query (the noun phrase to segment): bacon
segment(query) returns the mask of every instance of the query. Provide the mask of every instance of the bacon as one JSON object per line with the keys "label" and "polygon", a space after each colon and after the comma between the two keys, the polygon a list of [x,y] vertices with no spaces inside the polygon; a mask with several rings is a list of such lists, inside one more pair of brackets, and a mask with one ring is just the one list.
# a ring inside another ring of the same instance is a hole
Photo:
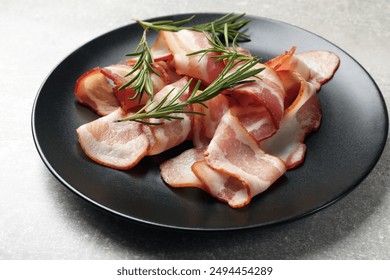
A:
{"label": "bacon", "polygon": [[[237,118],[232,115],[230,111],[227,111],[222,118],[213,138],[210,143],[205,153],[205,161],[209,167],[219,172],[233,177],[237,179],[229,183],[234,185],[229,187],[230,191],[234,189],[241,194],[245,188],[247,198],[243,204],[236,204],[231,201],[227,201],[231,207],[241,207],[247,204],[252,197],[264,191],[281,176],[283,175],[286,169],[284,163],[276,157],[267,154],[259,148],[258,144],[241,124]],[[209,188],[215,188],[214,183],[208,179],[203,181]],[[238,189],[238,181],[242,183]],[[196,175],[200,177],[199,171]],[[222,192],[219,189],[218,193]]]}
{"label": "bacon", "polygon": [[320,125],[322,114],[320,104],[316,93],[315,86],[307,82],[296,72],[290,72],[290,75],[294,75],[296,80],[300,80],[300,90],[295,100],[292,104],[286,111],[284,116],[281,122],[279,130],[271,137],[261,142],[260,143],[260,147],[266,152],[275,156],[276,156],[284,161],[288,169],[294,168],[304,161],[306,146],[303,142],[307,134],[318,129]]}
{"label": "bacon", "polygon": [[[225,94],[229,94],[241,104],[262,107],[266,108],[272,118],[273,126],[277,129],[282,118],[284,110],[284,103],[285,93],[282,82],[275,71],[271,68],[263,64],[258,63],[254,68],[263,68],[265,69],[256,75],[258,79],[251,79],[255,81],[246,83],[225,91]],[[234,67],[231,71],[235,71]]]}
{"label": "bacon", "polygon": [[279,77],[282,82],[285,89],[286,96],[285,97],[285,103],[284,101],[285,108],[289,108],[296,99],[301,88],[301,77],[298,72],[294,72],[290,70],[280,70],[278,71],[277,72]]}
{"label": "bacon", "polygon": [[155,68],[159,69],[159,73],[160,71],[164,76],[164,80],[166,84],[170,84],[175,82],[184,77],[182,76],[177,74],[175,70],[168,62],[164,61],[160,61],[153,64]]}
{"label": "bacon", "polygon": [[201,182],[198,177],[195,176],[191,168],[195,162],[203,160],[203,153],[211,139],[213,138],[215,131],[223,115],[229,108],[229,101],[227,96],[219,95],[214,98],[205,102],[207,108],[199,104],[194,104],[192,109],[197,112],[205,114],[203,115],[194,115],[192,123],[192,140],[195,147],[184,152],[178,156],[165,162],[160,165],[162,179],[169,185],[173,187],[195,187],[204,188],[205,186]]}
{"label": "bacon", "polygon": [[243,105],[239,106],[233,106],[231,109],[232,114],[238,118],[241,123],[257,142],[261,141],[268,138],[274,134],[276,130],[273,123],[272,119],[267,109],[263,106],[258,106]]}
{"label": "bacon", "polygon": [[[130,87],[124,88],[126,89],[119,90],[120,87],[125,84],[133,78],[138,72],[137,71],[131,75],[127,76],[128,73],[133,70],[132,66],[125,64],[117,64],[106,67],[104,67],[101,71],[108,79],[112,80],[115,85],[114,89],[114,93],[122,108],[126,111],[132,108],[137,106],[146,104],[149,99],[148,95],[144,93],[141,100],[138,98],[132,99],[135,95],[135,90]],[[161,66],[155,64],[155,68],[159,75],[151,72],[151,77],[153,85],[154,92],[158,92],[160,90],[169,82],[168,77],[165,71]]]}
{"label": "bacon", "polygon": [[[155,139],[155,145],[149,150],[149,155],[153,155],[158,154],[167,150],[185,141],[188,137],[191,131],[191,126],[192,116],[185,114],[179,114],[175,115],[183,118],[169,121],[165,121],[163,125],[155,125],[149,126]],[[157,104],[166,97],[167,93],[169,95],[166,102],[168,102],[185,86],[188,81],[188,77],[183,77],[182,79],[166,86],[155,95],[154,99],[156,104]],[[181,95],[178,101],[184,101],[188,99],[190,92],[188,87],[185,92]],[[157,123],[162,121],[155,119],[151,119],[148,121]],[[152,110],[153,104],[146,109],[146,111]],[[191,110],[191,108],[187,108],[186,110]]]}
{"label": "bacon", "polygon": [[291,67],[301,74],[304,79],[310,83],[312,83],[317,91],[320,89],[321,85],[328,81],[334,74],[337,69],[339,65],[340,61],[337,55],[332,52],[328,51],[305,51],[307,52],[302,52],[294,56],[291,63],[292,65]]}
{"label": "bacon", "polygon": [[176,71],[180,75],[185,75],[202,80],[206,84],[212,83],[218,76],[225,66],[223,62],[212,57],[218,53],[208,53],[202,56],[202,54],[192,55],[187,55],[189,54],[204,49],[210,48],[211,46],[206,36],[201,32],[186,30],[182,30],[178,32],[159,31],[162,37],[163,37],[166,45],[170,52],[172,53],[173,57],[172,63]]}
{"label": "bacon", "polygon": [[296,50],[296,46],[293,46],[289,51],[285,51],[284,53],[273,58],[266,62],[265,64],[275,70],[275,71],[280,70],[287,70],[282,68],[284,67],[288,67],[286,68],[289,69],[290,61]]}
{"label": "bacon", "polygon": [[164,38],[160,32],[159,33],[155,42],[151,49],[152,54],[155,61],[166,61],[174,59],[172,54],[168,48],[166,43],[165,42]]}
{"label": "bacon", "polygon": [[195,162],[203,160],[203,155],[204,149],[197,149],[193,148],[185,151],[178,156],[174,158],[168,160],[164,162],[160,165],[161,175],[163,179],[166,183],[172,187],[203,187],[202,182],[195,175],[192,170],[192,166]]}
{"label": "bacon", "polygon": [[204,103],[207,107],[207,108],[199,104],[193,104],[193,111],[198,112],[204,115],[194,115],[193,120],[192,135],[192,139],[193,143],[196,148],[201,148],[208,145],[208,144],[213,137],[216,129],[224,113],[228,110],[230,105],[230,101],[228,97],[224,95],[217,95],[217,96],[209,100]]}
{"label": "bacon", "polygon": [[[305,136],[319,128],[322,115],[320,104],[316,93],[324,83],[331,78],[339,65],[339,58],[333,53],[325,51],[308,51],[296,54],[296,46],[263,64],[259,63],[254,67],[264,69],[248,82],[226,89],[219,95],[201,104],[189,104],[184,110],[191,113],[197,112],[201,114],[174,114],[171,121],[151,118],[142,123],[129,121],[116,122],[131,115],[138,105],[149,104],[143,108],[149,113],[161,102],[167,103],[173,100],[179,91],[184,91],[175,102],[185,102],[191,94],[193,85],[184,89],[192,78],[203,83],[198,93],[217,78],[228,62],[214,58],[218,53],[187,54],[210,48],[211,44],[204,33],[187,30],[176,32],[161,31],[151,49],[155,61],[151,64],[155,71],[151,73],[154,91],[153,100],[145,93],[141,99],[132,100],[136,93],[131,87],[118,90],[138,74],[139,70],[129,75],[138,59],[130,59],[123,63],[92,69],[78,79],[75,89],[76,98],[83,104],[91,108],[103,117],[77,128],[77,136],[83,150],[91,160],[111,168],[127,170],[133,167],[145,156],[159,154],[188,140],[192,140],[194,147],[159,165],[162,179],[171,187],[198,187],[235,209],[248,205],[253,197],[265,191],[288,170],[303,162],[306,153]],[[239,61],[230,72],[234,72],[244,62]],[[238,47],[240,53],[250,55],[249,51]],[[148,122],[161,124],[150,126]]]}
{"label": "bacon", "polygon": [[244,206],[249,203],[251,198],[248,194],[249,190],[248,185],[234,177],[229,175],[222,172],[219,172],[213,169],[204,161],[204,160],[195,162],[192,166],[192,170],[200,180],[202,183],[199,187],[214,197],[226,203],[233,208],[239,208]]}
{"label": "bacon", "polygon": [[291,50],[267,62],[266,65],[270,66],[276,71],[288,70],[298,72],[307,82],[312,83],[317,91],[320,89],[321,85],[328,81],[333,76],[339,65],[340,61],[337,55],[329,51],[307,51],[295,54],[295,46]]}
{"label": "bacon", "polygon": [[278,74],[286,90],[286,95],[285,106],[288,106],[281,123],[279,130],[272,137],[261,142],[260,145],[265,151],[282,159],[285,163],[288,169],[294,168],[304,161],[306,151],[305,138],[310,132],[318,130],[321,121],[322,113],[320,104],[316,93],[324,83],[331,78],[339,65],[339,59],[334,53],[326,51],[309,51],[298,54],[294,54],[296,48],[292,48],[291,50],[267,62],[268,65],[274,68]]}
{"label": "bacon", "polygon": [[112,168],[124,170],[132,168],[135,165],[145,156],[154,140],[150,136],[150,132],[148,132],[146,127],[139,123],[135,122],[114,122],[127,116],[121,108],[119,108],[108,115],[91,122],[83,125],[77,128],[77,133],[79,142],[86,155],[93,160],[98,163]]}
{"label": "bacon", "polygon": [[[150,50],[152,54],[154,61],[157,62],[168,61],[173,59],[173,55],[172,54],[165,43],[164,39],[161,34],[162,33],[159,33],[153,45]],[[138,58],[131,58],[126,60],[127,65],[128,64],[133,65],[137,62]]]}
{"label": "bacon", "polygon": [[119,104],[117,100],[114,95],[112,87],[105,77],[105,76],[100,73],[101,69],[97,67],[90,70],[85,73],[78,78],[75,88],[74,92],[77,99],[80,103],[90,108],[102,117],[112,112],[118,108]]}

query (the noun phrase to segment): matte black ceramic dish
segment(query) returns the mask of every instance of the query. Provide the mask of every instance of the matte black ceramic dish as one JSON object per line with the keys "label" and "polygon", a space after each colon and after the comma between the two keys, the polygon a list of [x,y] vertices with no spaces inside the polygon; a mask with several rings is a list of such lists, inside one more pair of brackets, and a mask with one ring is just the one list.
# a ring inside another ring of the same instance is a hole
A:
{"label": "matte black ceramic dish", "polygon": [[[254,198],[249,206],[235,210],[195,188],[173,189],[164,184],[159,175],[159,163],[178,154],[190,145],[186,144],[157,156],[144,158],[135,168],[128,171],[120,171],[104,167],[88,159],[82,151],[78,143],[75,130],[81,125],[98,118],[93,112],[77,103],[73,93],[76,79],[84,72],[94,67],[110,65],[124,59],[124,54],[134,50],[141,36],[141,28],[134,23],[114,30],[91,41],[76,50],[61,62],[48,77],[39,91],[33,108],[32,119],[33,136],[40,155],[47,166],[57,179],[79,196],[110,212],[132,220],[169,228],[197,230],[225,230],[257,227],[289,221],[308,215],[329,205],[344,196],[359,184],[372,169],[381,155],[386,139],[388,127],[387,110],[382,96],[376,84],[364,69],[351,57],[333,44],[314,34],[285,23],[258,17],[248,17],[252,20],[248,27],[252,40],[241,45],[265,61],[280,54],[294,45],[299,46],[297,51],[314,50],[331,50],[340,57],[341,65],[333,78],[318,92],[323,111],[323,118],[320,130],[307,138],[307,156],[303,165],[287,173],[266,192]],[[220,16],[219,14],[198,14],[194,22],[205,22]],[[179,20],[189,15],[176,15],[165,18]],[[152,43],[156,37],[151,31],[149,38]]]}

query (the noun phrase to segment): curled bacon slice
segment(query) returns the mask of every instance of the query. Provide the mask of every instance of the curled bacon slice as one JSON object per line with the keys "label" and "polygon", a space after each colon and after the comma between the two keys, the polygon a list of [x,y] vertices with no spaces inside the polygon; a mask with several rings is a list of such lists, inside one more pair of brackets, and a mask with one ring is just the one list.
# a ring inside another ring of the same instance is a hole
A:
{"label": "curled bacon slice", "polygon": [[154,59],[156,62],[161,61],[166,61],[174,59],[172,54],[168,48],[163,36],[162,33],[159,33],[155,42],[151,49],[152,54]]}
{"label": "curled bacon slice", "polygon": [[101,68],[96,67],[98,68],[94,68],[80,76],[77,81],[74,92],[77,99],[80,103],[90,108],[98,114],[104,116],[112,112],[118,108],[119,104],[114,94],[113,88],[107,80],[104,75],[101,74]]}
{"label": "curled bacon slice", "polygon": [[192,139],[193,143],[196,148],[201,148],[208,145],[210,141],[213,137],[216,129],[221,119],[225,112],[229,109],[230,105],[230,101],[228,97],[224,95],[217,95],[217,96],[209,100],[204,103],[207,107],[207,108],[199,104],[193,104],[193,110],[200,113],[205,115],[194,115],[193,120],[192,135]]}
{"label": "curled bacon slice", "polygon": [[293,56],[290,67],[301,74],[304,79],[310,83],[312,83],[317,91],[320,89],[321,85],[328,81],[334,74],[339,65],[340,61],[337,55],[332,52],[328,51],[305,51],[307,52],[302,52]]}
{"label": "curled bacon slice", "polygon": [[[225,91],[226,94],[229,94],[241,104],[266,108],[272,118],[273,126],[277,129],[282,118],[284,110],[284,103],[285,93],[283,85],[277,73],[271,68],[263,64],[258,63],[255,67],[258,68],[264,68],[264,70],[257,74],[257,78],[252,78],[253,82],[246,83]],[[234,67],[231,71],[235,71]]]}
{"label": "curled bacon slice", "polygon": [[204,149],[197,149],[193,148],[185,151],[178,156],[174,158],[170,159],[166,161],[160,165],[161,173],[162,178],[166,183],[172,187],[203,187],[202,182],[195,175],[192,170],[192,166],[195,162],[203,160],[203,155]]}
{"label": "curled bacon slice", "polygon": [[186,30],[182,30],[178,32],[159,31],[162,37],[163,37],[166,45],[170,52],[172,53],[173,57],[172,63],[178,74],[193,77],[201,80],[206,84],[212,83],[223,69],[225,65],[222,61],[219,61],[213,57],[217,53],[209,53],[203,56],[202,54],[194,55],[187,55],[189,54],[204,49],[210,48],[211,46],[206,36],[201,32]]}
{"label": "curled bacon slice", "polygon": [[[162,33],[159,33],[153,45],[150,50],[152,54],[153,58],[155,62],[168,61],[172,60],[173,59],[173,55],[172,54],[165,43],[165,41],[161,34]],[[126,60],[127,65],[128,64],[133,65],[137,62],[138,58],[131,58]]]}
{"label": "curled bacon slice", "polygon": [[297,96],[293,103],[287,109],[278,130],[272,137],[260,142],[261,148],[268,153],[278,157],[284,161],[288,169],[293,168],[303,162],[306,149],[306,145],[303,143],[307,134],[318,129],[320,125],[322,114],[320,104],[316,93],[315,86],[309,83],[305,80],[296,72],[287,72],[283,71],[281,75],[293,75],[295,80],[299,80],[300,88]]}
{"label": "curled bacon slice", "polygon": [[225,173],[216,171],[212,168],[204,160],[195,162],[192,166],[192,170],[200,180],[203,184],[199,187],[214,197],[226,203],[233,208],[238,208],[242,207],[246,205],[250,202],[250,198],[248,195],[248,189],[247,185],[235,177],[229,175]]}
{"label": "curled bacon slice", "polygon": [[[137,99],[132,99],[135,95],[135,91],[130,87],[124,88],[126,89],[119,90],[120,87],[130,81],[138,71],[131,75],[127,76],[128,73],[133,69],[131,65],[125,64],[116,64],[106,67],[104,67],[101,71],[108,79],[112,80],[115,85],[113,92],[120,104],[123,110],[127,111],[132,108],[137,106],[146,104],[149,99],[148,94],[143,94],[142,99],[136,98]],[[162,89],[169,81],[169,79],[163,67],[157,64],[154,67],[159,74],[151,73],[151,77],[153,85],[153,88],[155,93]]]}
{"label": "curled bacon slice", "polygon": [[322,114],[321,107],[316,92],[320,89],[321,85],[331,78],[339,65],[339,58],[334,53],[327,51],[306,51],[295,55],[295,46],[291,50],[267,62],[267,65],[274,68],[278,74],[286,90],[286,95],[285,104],[287,108],[285,112],[278,131],[271,137],[261,142],[260,145],[265,151],[282,159],[285,163],[288,169],[294,168],[303,162],[305,157],[306,149],[304,141],[307,134],[318,129],[320,125]]}
{"label": "curled bacon slice", "polygon": [[237,117],[241,123],[257,142],[261,141],[268,138],[274,134],[276,130],[272,119],[270,115],[268,110],[263,106],[252,106],[248,105],[246,106],[242,105],[240,106],[235,106],[231,107],[231,111],[233,115]]}
{"label": "curled bacon slice", "polygon": [[[284,163],[276,157],[267,154],[259,148],[258,144],[241,124],[237,118],[232,115],[230,111],[227,111],[222,118],[213,138],[210,143],[205,153],[205,161],[209,167],[223,174],[239,179],[225,182],[223,186],[228,182],[229,193],[233,190],[240,193],[241,198],[244,191],[246,195],[245,203],[241,201],[238,205],[232,201],[227,201],[231,207],[241,207],[249,203],[250,199],[254,196],[264,191],[284,173],[286,169]],[[220,183],[216,186],[214,182],[203,178],[195,169],[195,173],[199,178],[205,184],[211,189],[216,187],[220,188]],[[217,191],[211,191],[212,194],[216,192],[220,194],[221,190]],[[204,165],[202,169],[204,172]]]}
{"label": "curled bacon slice", "polygon": [[338,57],[335,53],[328,51],[307,51],[295,54],[296,47],[293,47],[291,50],[265,63],[276,71],[288,70],[298,72],[307,82],[312,83],[317,91],[320,89],[321,85],[328,81],[333,76],[339,65],[340,61]]}
{"label": "curled bacon slice", "polygon": [[[151,125],[150,129],[155,139],[155,144],[151,148],[148,154],[151,155],[156,155],[184,142],[188,137],[191,131],[192,116],[185,114],[180,114],[181,119],[177,119],[169,121],[165,121],[163,125]],[[166,86],[155,95],[154,100],[154,104],[158,104],[168,93],[169,95],[165,102],[168,102],[185,86],[188,81],[188,77],[184,77],[172,84]],[[178,100],[179,102],[188,99],[190,92],[190,88],[187,88],[185,92],[182,94]],[[156,119],[151,119],[148,121],[157,123],[162,121]],[[153,104],[147,108],[146,111],[152,110],[154,106]],[[189,107],[187,110],[191,110]]]}
{"label": "curled bacon slice", "polygon": [[112,168],[125,170],[129,169],[135,165],[146,155],[149,150],[150,144],[154,142],[150,137],[150,132],[144,131],[148,128],[136,122],[115,122],[116,120],[121,119],[127,116],[121,108],[119,108],[108,115],[91,122],[83,125],[77,128],[77,133],[79,142],[86,155],[95,161],[101,164]]}

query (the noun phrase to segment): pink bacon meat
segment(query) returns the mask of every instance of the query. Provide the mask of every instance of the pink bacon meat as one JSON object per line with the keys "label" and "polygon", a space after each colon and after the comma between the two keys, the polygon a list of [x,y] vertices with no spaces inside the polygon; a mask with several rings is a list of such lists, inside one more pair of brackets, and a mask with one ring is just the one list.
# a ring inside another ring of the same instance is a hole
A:
{"label": "pink bacon meat", "polygon": [[337,55],[329,51],[307,51],[295,54],[295,46],[291,50],[267,62],[266,65],[272,68],[276,71],[288,70],[297,72],[308,82],[314,85],[317,91],[320,89],[321,85],[325,83],[333,76],[339,65],[340,61]]}
{"label": "pink bacon meat", "polygon": [[[131,65],[125,64],[115,64],[110,66],[104,67],[101,71],[107,78],[113,82],[115,86],[113,90],[115,96],[123,109],[126,111],[134,107],[145,104],[149,100],[148,96],[145,92],[141,100],[138,98],[132,99],[135,95],[135,90],[129,87],[119,90],[120,87],[125,84],[133,78],[135,74],[128,76],[126,75],[133,69]],[[169,83],[168,77],[164,69],[160,65],[155,65],[155,69],[160,74],[151,73],[151,77],[153,85],[154,92],[156,93]]]}
{"label": "pink bacon meat", "polygon": [[[169,121],[165,121],[163,125],[151,125],[150,128],[155,138],[156,142],[149,152],[149,155],[156,155],[182,143],[183,142],[188,139],[191,129],[192,116],[185,114],[179,114],[182,119],[178,119]],[[168,102],[185,86],[188,81],[188,77],[184,77],[172,84],[166,86],[160,91],[156,94],[154,99],[156,104],[160,102],[167,94],[168,96],[166,102]],[[188,87],[185,92],[184,92],[177,101],[182,102],[189,98],[190,91]],[[162,120],[155,119],[151,119],[148,121],[158,123]],[[154,105],[152,105],[145,110],[148,111],[152,109]],[[191,108],[187,108],[187,110],[191,110]]]}
{"label": "pink bacon meat", "polygon": [[288,169],[294,168],[304,161],[306,151],[305,138],[310,132],[318,130],[321,122],[322,113],[321,108],[316,92],[320,89],[321,85],[331,78],[339,65],[339,58],[333,53],[326,51],[309,51],[294,55],[295,47],[289,51],[273,59],[266,64],[273,67],[280,77],[286,91],[286,98],[285,103],[288,107],[285,112],[278,131],[270,138],[260,142],[260,147],[267,152],[280,158],[284,161]]}
{"label": "pink bacon meat", "polygon": [[[213,138],[204,153],[205,161],[209,167],[222,175],[221,179],[225,183],[222,185],[217,182],[221,180],[213,181],[199,173],[199,166],[193,169],[198,178],[207,186],[211,194],[225,193],[239,193],[240,200],[236,201],[236,199],[227,201],[232,208],[241,207],[249,203],[252,197],[264,191],[280,177],[286,170],[284,163],[276,157],[267,154],[258,147],[257,143],[242,125],[237,118],[232,115],[230,111],[227,111],[222,118]],[[211,170],[205,170],[204,164],[201,169],[203,174],[205,171],[213,177],[218,176],[211,173]],[[238,180],[226,178],[226,174],[237,179]],[[222,186],[229,189],[225,191],[220,187]],[[219,199],[226,200],[226,196]]]}
{"label": "pink bacon meat", "polygon": [[307,134],[318,129],[320,125],[322,114],[320,105],[314,85],[307,82],[296,73],[294,72],[289,75],[295,75],[300,81],[300,89],[298,95],[295,100],[286,111],[277,132],[272,137],[260,142],[261,148],[268,153],[278,157],[284,161],[288,169],[293,168],[303,162],[305,154],[306,148],[304,141]]}
{"label": "pink bacon meat", "polygon": [[230,100],[228,96],[222,95],[218,95],[215,97],[205,102],[206,108],[199,104],[193,104],[193,111],[199,112],[205,115],[193,115],[192,139],[194,146],[198,149],[208,145],[210,141],[213,137],[216,129],[221,119],[225,112],[229,109],[230,105]]}
{"label": "pink bacon meat", "polygon": [[209,84],[214,81],[223,69],[225,65],[222,61],[217,61],[217,59],[212,57],[218,53],[208,53],[202,57],[202,54],[188,56],[187,54],[204,49],[210,48],[211,46],[209,42],[203,33],[189,30],[183,30],[178,32],[159,31],[164,40],[167,47],[173,56],[172,64],[176,70],[177,73],[181,75],[185,75],[202,80],[205,84]]}
{"label": "pink bacon meat", "polygon": [[219,172],[213,169],[204,161],[204,160],[196,162],[192,165],[192,171],[200,178],[203,183],[199,188],[205,191],[214,197],[226,203],[233,208],[238,208],[242,207],[246,205],[250,202],[250,198],[248,195],[248,187],[241,181],[235,177],[234,177],[222,172]]}
{"label": "pink bacon meat", "polygon": [[137,122],[114,122],[128,116],[120,107],[117,110],[107,115],[89,123],[80,126],[77,130],[78,139],[80,144],[86,155],[96,162],[112,168],[124,170],[132,168],[146,155],[153,140],[150,136],[152,134],[144,132],[149,128]]}
{"label": "pink bacon meat", "polygon": [[79,77],[76,83],[74,92],[77,99],[80,103],[90,108],[100,116],[104,116],[114,111],[119,107],[119,103],[115,97],[113,88],[101,72],[101,68],[97,67],[88,71]]}
{"label": "pink bacon meat", "polygon": [[199,149],[193,148],[185,151],[178,156],[174,158],[170,159],[166,161],[160,165],[161,175],[162,179],[171,187],[197,187],[201,188],[204,186],[197,176],[193,173],[192,168],[193,164],[204,159],[203,154],[205,149]]}
{"label": "pink bacon meat", "polygon": [[[230,95],[244,105],[256,106],[266,108],[272,118],[273,126],[277,129],[282,118],[284,110],[284,103],[285,93],[283,85],[275,71],[271,68],[263,64],[258,63],[255,68],[265,68],[263,71],[256,75],[258,79],[252,78],[253,82],[246,83],[225,91],[225,93]],[[233,69],[230,71],[234,71],[234,67]]]}
{"label": "pink bacon meat", "polygon": [[219,95],[214,98],[205,102],[208,108],[206,108],[199,104],[193,104],[193,110],[205,114],[203,115],[194,115],[192,123],[192,140],[195,147],[184,152],[178,156],[165,162],[160,165],[161,175],[164,181],[169,185],[173,187],[198,187],[203,188],[204,186],[192,171],[192,165],[196,162],[204,159],[203,154],[209,143],[213,137],[217,127],[223,115],[229,108],[229,100],[227,96]]}

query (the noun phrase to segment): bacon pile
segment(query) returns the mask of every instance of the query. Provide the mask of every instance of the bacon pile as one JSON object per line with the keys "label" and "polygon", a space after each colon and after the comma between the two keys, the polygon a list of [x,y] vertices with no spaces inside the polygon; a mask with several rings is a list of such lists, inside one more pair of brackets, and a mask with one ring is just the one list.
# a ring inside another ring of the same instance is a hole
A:
{"label": "bacon pile", "polygon": [[[306,149],[304,142],[306,135],[319,128],[322,114],[320,104],[316,94],[322,85],[332,77],[339,64],[339,59],[334,53],[327,51],[309,51],[296,53],[294,48],[258,66],[266,68],[257,75],[259,79],[225,90],[214,98],[206,102],[208,109],[197,103],[185,109],[204,113],[206,115],[181,114],[182,119],[176,119],[157,126],[130,121],[115,122],[133,114],[143,105],[149,102],[146,93],[141,100],[129,100],[136,93],[129,87],[123,90],[118,89],[132,78],[125,75],[130,72],[135,61],[131,60],[102,68],[95,68],[85,73],[76,81],[75,94],[78,101],[96,112],[102,117],[81,126],[77,130],[79,143],[89,158],[101,164],[112,168],[124,170],[132,168],[145,156],[156,155],[174,147],[190,139],[194,147],[160,165],[162,179],[171,187],[198,187],[234,208],[246,206],[254,196],[266,190],[289,169],[296,167],[304,160]],[[152,50],[155,60],[153,66],[156,72],[151,74],[153,83],[155,100],[160,101],[170,92],[168,100],[184,87],[190,77],[201,81],[204,86],[209,85],[225,67],[224,61],[217,61],[213,53],[189,56],[186,54],[211,47],[204,33],[185,30],[179,32],[160,31]],[[183,102],[188,98],[191,92],[188,88],[177,102]],[[149,122],[160,122],[150,118]]]}

